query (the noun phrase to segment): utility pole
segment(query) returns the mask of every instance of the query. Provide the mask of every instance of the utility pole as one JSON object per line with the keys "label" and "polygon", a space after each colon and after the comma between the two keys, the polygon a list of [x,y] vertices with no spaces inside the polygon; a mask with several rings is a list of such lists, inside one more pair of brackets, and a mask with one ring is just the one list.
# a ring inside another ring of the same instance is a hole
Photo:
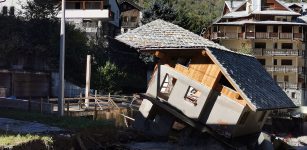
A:
{"label": "utility pole", "polygon": [[64,82],[65,82],[64,76],[65,62],[65,0],[62,0],[62,11],[61,22],[60,39],[60,56],[59,73],[59,78],[60,84],[59,82],[58,106],[58,115],[60,116],[64,116],[64,92],[65,86]]}

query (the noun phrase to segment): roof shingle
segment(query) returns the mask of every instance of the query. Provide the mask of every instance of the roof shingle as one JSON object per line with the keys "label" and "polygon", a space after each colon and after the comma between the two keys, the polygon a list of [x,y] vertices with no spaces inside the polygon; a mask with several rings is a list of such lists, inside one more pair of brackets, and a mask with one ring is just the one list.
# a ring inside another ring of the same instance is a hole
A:
{"label": "roof shingle", "polygon": [[116,37],[117,40],[122,42],[134,48],[139,49],[168,49],[172,48],[181,49],[200,48],[211,47],[225,50],[229,50],[223,46],[222,46],[197,35],[189,31],[171,23],[159,19],[154,21],[123,34]]}

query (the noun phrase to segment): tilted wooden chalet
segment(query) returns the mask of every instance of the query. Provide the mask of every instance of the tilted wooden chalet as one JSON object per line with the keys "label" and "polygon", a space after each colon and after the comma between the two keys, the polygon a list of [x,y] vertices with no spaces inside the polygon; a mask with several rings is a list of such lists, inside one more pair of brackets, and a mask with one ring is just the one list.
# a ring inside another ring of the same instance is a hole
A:
{"label": "tilted wooden chalet", "polygon": [[[148,87],[146,94],[147,98],[143,102],[140,108],[141,113],[145,119],[144,123],[149,120],[162,128],[159,124],[170,127],[174,120],[161,117],[157,119],[156,115],[163,115],[153,109],[156,105],[155,101],[160,101],[164,105],[169,107],[198,123],[205,125],[214,130],[228,137],[235,137],[260,132],[268,112],[271,110],[295,107],[293,103],[265,70],[255,57],[234,52],[209,40],[205,39],[178,26],[161,20],[157,20],[116,37],[116,39],[136,49],[141,52],[151,53],[160,58]],[[157,126],[154,131],[159,132]],[[150,126],[145,130],[150,130]]]}

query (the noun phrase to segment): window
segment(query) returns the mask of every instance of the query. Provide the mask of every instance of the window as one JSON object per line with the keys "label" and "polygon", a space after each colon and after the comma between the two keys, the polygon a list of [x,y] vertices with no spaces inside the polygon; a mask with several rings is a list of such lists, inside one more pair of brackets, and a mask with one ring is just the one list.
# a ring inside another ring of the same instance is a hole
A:
{"label": "window", "polygon": [[297,98],[296,93],[294,92],[291,93],[291,98],[293,99]]}
{"label": "window", "polygon": [[131,17],[131,22],[137,22],[137,17]]}
{"label": "window", "polygon": [[289,77],[290,76],[286,75],[284,77],[284,82],[289,82]]}
{"label": "window", "polygon": [[278,43],[274,43],[274,49],[278,49]]}
{"label": "window", "polygon": [[9,14],[8,13],[8,7],[7,6],[3,6],[2,10],[2,14],[5,15]]}
{"label": "window", "polygon": [[218,32],[218,27],[216,26],[213,27],[213,32]]}
{"label": "window", "polygon": [[176,83],[177,79],[176,79],[171,76],[167,74],[166,74],[163,81],[161,86],[160,88],[160,92],[159,96],[164,99],[167,100],[168,100],[170,94],[172,90]]}
{"label": "window", "polygon": [[264,66],[266,63],[265,59],[257,59],[261,64],[262,65]]}
{"label": "window", "polygon": [[267,32],[267,25],[256,25],[255,28],[256,32]]}
{"label": "window", "polygon": [[274,65],[277,65],[277,59],[274,59]]}
{"label": "window", "polygon": [[266,48],[266,43],[260,42],[256,42],[255,44],[255,48],[259,48],[264,49]]}
{"label": "window", "polygon": [[127,16],[124,16],[123,18],[123,22],[128,22],[129,20]]}
{"label": "window", "polygon": [[195,107],[197,104],[197,102],[201,94],[201,92],[190,86],[188,89],[184,98],[186,101],[191,102]]}
{"label": "window", "polygon": [[9,11],[9,15],[12,16],[16,15],[15,14],[15,10],[14,6],[11,6]]}
{"label": "window", "polygon": [[279,26],[275,25],[273,27],[273,32],[277,33],[278,31],[278,27]]}
{"label": "window", "polygon": [[277,81],[277,75],[274,75],[273,77],[274,81]]}
{"label": "window", "polygon": [[282,26],[282,32],[285,33],[292,33],[292,26]]}
{"label": "window", "polygon": [[281,65],[292,65],[292,60],[287,59],[283,59],[282,61],[281,59]]}
{"label": "window", "polygon": [[238,123],[240,125],[244,125],[248,117],[249,113],[250,112],[244,112],[240,119]]}
{"label": "window", "polygon": [[291,43],[282,43],[281,48],[284,49],[293,49],[293,44]]}

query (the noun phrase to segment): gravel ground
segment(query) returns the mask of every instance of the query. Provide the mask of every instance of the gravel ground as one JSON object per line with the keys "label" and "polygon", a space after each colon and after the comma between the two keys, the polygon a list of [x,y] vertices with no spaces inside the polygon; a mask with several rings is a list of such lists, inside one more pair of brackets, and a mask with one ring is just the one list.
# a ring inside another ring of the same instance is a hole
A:
{"label": "gravel ground", "polygon": [[4,131],[17,133],[26,134],[31,134],[35,133],[36,134],[51,133],[64,131],[64,130],[57,127],[54,127],[39,123],[35,122],[23,121],[11,119],[5,118],[0,118],[0,129]]}

